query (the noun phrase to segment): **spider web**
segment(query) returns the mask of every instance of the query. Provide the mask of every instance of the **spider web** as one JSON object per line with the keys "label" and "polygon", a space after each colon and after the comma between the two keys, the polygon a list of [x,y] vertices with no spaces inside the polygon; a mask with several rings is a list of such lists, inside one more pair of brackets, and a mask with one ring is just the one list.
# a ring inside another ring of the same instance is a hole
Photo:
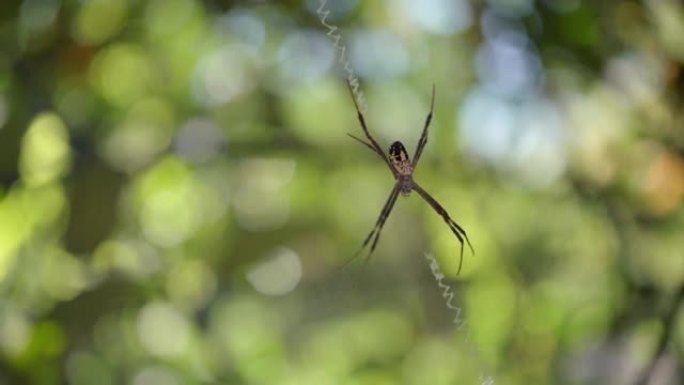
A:
{"label": "spider web", "polygon": [[[481,367],[485,366],[481,359],[481,356],[475,344],[469,339],[470,333],[470,329],[467,322],[464,318],[464,312],[462,308],[454,303],[454,291],[450,285],[444,283],[445,276],[442,272],[436,259],[431,254],[425,253],[424,256],[428,261],[431,272],[438,286],[442,291],[442,296],[445,300],[445,305],[454,315],[452,322],[458,331],[464,333],[464,338],[465,346],[469,353],[477,358]],[[488,370],[483,370],[479,377],[479,381],[480,385],[494,385],[494,378],[488,374]]]}

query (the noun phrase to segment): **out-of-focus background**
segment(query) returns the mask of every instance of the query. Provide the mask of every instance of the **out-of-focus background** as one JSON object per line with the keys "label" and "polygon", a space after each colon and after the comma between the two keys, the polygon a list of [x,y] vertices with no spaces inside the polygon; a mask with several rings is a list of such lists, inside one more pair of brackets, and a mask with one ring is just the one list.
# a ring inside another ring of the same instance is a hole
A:
{"label": "out-of-focus background", "polygon": [[[256,385],[421,384],[676,384],[684,382],[684,317],[677,317],[684,285],[684,4],[674,0],[616,1],[546,0],[379,0],[228,1],[224,0],[3,0],[0,4],[0,384],[252,384]],[[400,139],[412,154],[429,108],[431,85],[436,84],[435,113],[428,143],[415,177],[468,232],[477,254],[465,253],[463,272],[457,276],[459,244],[440,217],[415,194],[398,200],[371,261],[339,268],[358,250],[391,190],[393,177],[374,154],[345,135],[361,133],[344,79],[352,69],[360,81],[367,121],[383,147]],[[425,255],[433,255],[455,296],[448,306]]]}

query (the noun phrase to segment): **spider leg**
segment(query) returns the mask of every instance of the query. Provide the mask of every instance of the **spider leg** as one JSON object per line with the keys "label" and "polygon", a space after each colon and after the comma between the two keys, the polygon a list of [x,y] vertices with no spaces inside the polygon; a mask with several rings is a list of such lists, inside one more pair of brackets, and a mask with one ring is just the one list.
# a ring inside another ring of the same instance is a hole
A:
{"label": "spider leg", "polygon": [[412,162],[412,167],[415,169],[422,154],[424,148],[427,142],[428,136],[428,128],[432,118],[434,106],[435,92],[435,86],[433,82],[432,95],[430,109],[425,122],[424,128],[418,143],[416,149]]}
{"label": "spider leg", "polygon": [[464,229],[454,221],[450,217],[448,213],[441,205],[416,183],[414,181],[413,190],[417,192],[444,220],[446,222],[461,244],[460,260],[457,275],[461,271],[463,259],[464,238],[467,243],[472,253],[474,254],[474,250],[470,242]]}
{"label": "spider leg", "polygon": [[347,135],[360,143],[364,145],[377,154],[382,157],[384,157],[384,155],[383,154],[378,152],[371,144],[358,137],[348,133]]}
{"label": "spider leg", "polygon": [[[364,140],[353,135],[348,133],[347,135],[360,143],[364,145],[377,154],[382,158],[384,158],[384,155],[376,150],[371,144],[365,141]],[[394,170],[393,168],[393,174],[396,180],[398,176]]]}
{"label": "spider leg", "polygon": [[[347,85],[349,89],[357,114],[358,119],[363,130],[372,147],[373,147],[375,152],[382,155],[382,157],[388,167],[395,177],[397,177],[396,171],[392,165],[382,149],[372,136],[369,131],[366,125],[364,117],[358,106],[357,102],[354,96],[354,92],[352,87],[349,81],[347,79]],[[364,144],[370,144],[365,142],[364,142]]]}
{"label": "spider leg", "polygon": [[379,234],[395,203],[400,191],[400,185],[397,183],[390,194],[373,228],[364,241],[361,247],[342,267],[345,266],[356,258],[367,245],[375,234],[375,238],[373,242],[369,253],[366,258],[366,263],[369,259],[374,250],[379,238]]}
{"label": "spider leg", "polygon": [[375,236],[370,249],[369,253],[366,257],[366,264],[370,259],[371,255],[375,249],[378,242],[383,227],[398,197],[400,190],[397,185],[393,191],[393,195],[391,195],[391,202],[384,213],[384,215],[381,215],[376,226],[377,230],[375,232]]}

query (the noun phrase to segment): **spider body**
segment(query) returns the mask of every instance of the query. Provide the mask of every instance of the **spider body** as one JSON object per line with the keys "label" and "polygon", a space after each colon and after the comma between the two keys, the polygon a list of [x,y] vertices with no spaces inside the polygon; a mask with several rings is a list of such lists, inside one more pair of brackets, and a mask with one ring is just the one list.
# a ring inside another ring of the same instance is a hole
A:
{"label": "spider body", "polygon": [[400,191],[403,196],[409,196],[413,188],[413,182],[412,178],[413,168],[411,164],[410,159],[402,143],[396,140],[389,148],[389,153],[392,165],[397,175],[397,182],[400,187]]}
{"label": "spider body", "polygon": [[373,228],[366,238],[359,252],[363,250],[370,240],[374,238],[366,259],[367,261],[373,252],[379,239],[380,233],[400,193],[406,197],[413,191],[417,192],[445,221],[461,244],[460,259],[458,273],[461,269],[463,257],[464,239],[468,244],[470,251],[474,252],[464,229],[454,221],[450,217],[446,210],[428,193],[418,184],[413,179],[413,174],[427,141],[428,129],[432,116],[434,104],[435,89],[433,84],[430,111],[426,119],[422,134],[419,140],[413,159],[410,158],[403,144],[397,140],[389,148],[387,156],[371,135],[366,125],[364,117],[358,107],[351,84],[347,82],[357,111],[357,116],[368,142],[353,135],[347,134],[366,146],[383,159],[395,178],[395,185]]}

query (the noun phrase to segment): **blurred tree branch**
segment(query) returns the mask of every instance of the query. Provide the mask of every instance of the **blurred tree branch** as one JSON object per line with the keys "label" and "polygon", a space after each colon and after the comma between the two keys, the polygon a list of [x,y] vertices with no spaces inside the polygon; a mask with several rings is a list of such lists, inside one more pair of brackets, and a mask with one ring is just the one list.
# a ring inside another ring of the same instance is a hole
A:
{"label": "blurred tree branch", "polygon": [[658,345],[649,363],[644,370],[640,378],[636,383],[638,385],[647,385],[651,378],[660,359],[665,353],[667,346],[670,341],[676,325],[676,320],[679,308],[684,299],[684,284],[682,284],[678,290],[674,299],[672,305],[664,315],[662,319],[663,327],[663,331],[659,340]]}

